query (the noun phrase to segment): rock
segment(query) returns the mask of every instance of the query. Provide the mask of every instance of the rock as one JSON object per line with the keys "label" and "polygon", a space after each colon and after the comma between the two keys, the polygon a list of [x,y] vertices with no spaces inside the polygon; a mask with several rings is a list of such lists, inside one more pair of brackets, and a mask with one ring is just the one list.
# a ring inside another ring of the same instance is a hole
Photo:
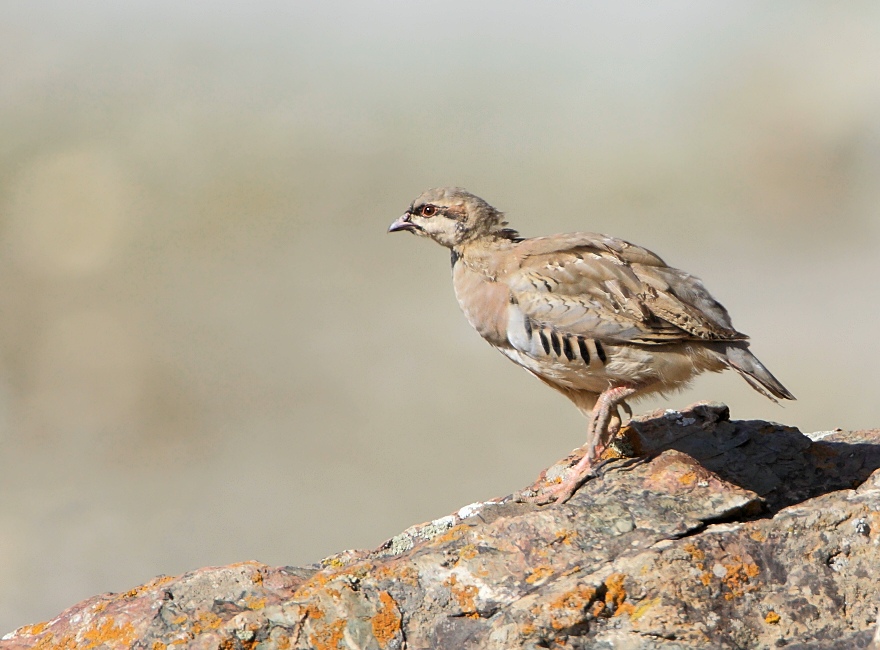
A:
{"label": "rock", "polygon": [[[538,507],[509,498],[473,504],[445,518],[411,528],[372,551],[346,551],[307,568],[270,567],[253,562],[202,569],[177,577],[160,577],[127,593],[99,595],[71,608],[52,621],[21,628],[0,640],[0,648],[140,648],[160,650],[177,646],[211,649],[354,648],[369,650],[438,648],[525,649],[552,648],[868,648],[875,636],[880,589],[880,430],[806,436],[792,428],[760,421],[730,421],[725,405],[701,403],[680,412],[663,411],[634,419],[625,429],[619,445],[641,457],[611,461],[566,504]],[[578,457],[574,455],[545,471],[544,478],[557,476]]]}

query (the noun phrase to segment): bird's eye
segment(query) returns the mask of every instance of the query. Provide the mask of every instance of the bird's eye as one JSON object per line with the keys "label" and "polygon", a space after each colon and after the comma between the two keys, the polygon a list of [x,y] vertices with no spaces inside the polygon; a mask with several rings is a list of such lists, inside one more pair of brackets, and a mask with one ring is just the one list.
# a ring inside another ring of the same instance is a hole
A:
{"label": "bird's eye", "polygon": [[423,216],[430,217],[435,215],[437,211],[436,207],[432,205],[424,205],[421,211]]}

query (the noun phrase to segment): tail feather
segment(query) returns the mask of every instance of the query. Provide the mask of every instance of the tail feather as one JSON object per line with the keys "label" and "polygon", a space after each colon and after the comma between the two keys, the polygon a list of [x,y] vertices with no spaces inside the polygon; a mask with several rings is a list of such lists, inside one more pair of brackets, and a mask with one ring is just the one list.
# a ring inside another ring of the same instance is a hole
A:
{"label": "tail feather", "polygon": [[725,351],[725,361],[735,370],[756,390],[772,400],[781,399],[794,400],[796,399],[748,349],[745,345],[728,345]]}

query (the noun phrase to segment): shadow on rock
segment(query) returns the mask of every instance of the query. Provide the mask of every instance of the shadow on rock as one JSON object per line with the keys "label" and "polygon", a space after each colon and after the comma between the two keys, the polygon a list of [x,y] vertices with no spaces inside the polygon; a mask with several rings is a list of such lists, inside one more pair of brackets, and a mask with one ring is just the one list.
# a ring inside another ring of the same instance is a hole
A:
{"label": "shadow on rock", "polygon": [[864,482],[880,465],[880,445],[876,445],[876,432],[854,432],[834,431],[809,437],[795,428],[765,421],[731,421],[728,406],[718,403],[698,403],[682,411],[659,411],[635,418],[623,431],[623,443],[637,455],[655,456],[665,450],[673,449],[689,455],[724,480],[756,493],[763,499],[771,515],[783,508],[832,491],[855,488]]}

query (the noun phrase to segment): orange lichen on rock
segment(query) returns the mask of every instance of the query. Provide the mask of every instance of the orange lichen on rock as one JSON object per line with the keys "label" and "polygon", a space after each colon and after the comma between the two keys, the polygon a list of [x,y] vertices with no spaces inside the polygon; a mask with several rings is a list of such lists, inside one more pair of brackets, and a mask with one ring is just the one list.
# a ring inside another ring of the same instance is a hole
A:
{"label": "orange lichen on rock", "polygon": [[701,571],[700,577],[700,581],[707,588],[712,581],[712,574],[704,570],[703,560],[706,560],[706,555],[700,547],[689,543],[684,545],[684,550],[690,555],[695,567]]}
{"label": "orange lichen on rock", "polygon": [[329,625],[320,627],[314,630],[314,633],[309,635],[309,640],[312,646],[316,650],[338,650],[340,642],[344,641],[344,629],[346,624],[345,620],[336,620]]}
{"label": "orange lichen on rock", "polygon": [[266,564],[253,560],[247,560],[243,561],[237,562],[227,565],[227,568],[233,569],[240,568],[255,569],[258,571],[268,568]]}
{"label": "orange lichen on rock", "polygon": [[771,610],[767,614],[764,619],[765,622],[772,625],[778,624],[781,618],[775,611]]}
{"label": "orange lichen on rock", "polygon": [[579,565],[575,565],[562,573],[560,577],[567,577],[576,573],[580,572],[583,568]]}
{"label": "orange lichen on rock", "polygon": [[395,582],[400,582],[412,586],[418,586],[418,572],[411,567],[404,564],[391,563],[377,566],[373,574],[374,579],[378,581],[385,580],[391,580]]}
{"label": "orange lichen on rock", "polygon": [[553,574],[554,572],[553,568],[548,565],[540,565],[535,567],[525,579],[527,583],[532,584],[538,583]]}
{"label": "orange lichen on rock", "polygon": [[644,454],[640,436],[635,428],[629,424],[625,424],[619,431],[616,437],[617,441],[626,445],[631,451],[634,457],[645,455]]}
{"label": "orange lichen on rock", "polygon": [[697,476],[695,472],[691,471],[683,474],[679,477],[679,482],[683,485],[687,487],[694,485],[697,481]]}
{"label": "orange lichen on rock", "polygon": [[293,599],[298,600],[307,598],[324,589],[328,583],[339,577],[348,576],[360,579],[365,577],[370,571],[374,569],[374,564],[370,562],[360,562],[348,565],[342,570],[336,570],[329,568],[316,572],[307,580],[297,588],[292,597]]}
{"label": "orange lichen on rock", "polygon": [[150,581],[121,594],[121,598],[130,599],[136,597],[142,593],[153,590],[158,587],[175,579],[173,576],[160,576]]}
{"label": "orange lichen on rock", "polygon": [[33,646],[33,650],[75,650],[79,647],[71,633],[66,634],[57,640],[54,634],[50,633],[43,637]]}
{"label": "orange lichen on rock", "polygon": [[[587,610],[595,599],[597,593],[596,589],[586,585],[577,585],[574,589],[564,592],[548,604],[550,625],[553,629],[558,630],[576,625],[584,619]],[[540,613],[541,609],[539,606],[534,612],[536,615]]]}
{"label": "orange lichen on rock", "polygon": [[116,647],[132,645],[136,639],[136,631],[133,625],[127,621],[117,625],[112,617],[107,617],[99,622],[95,627],[85,630],[82,636],[82,640],[78,647],[86,650],[106,646]]}
{"label": "orange lichen on rock", "polygon": [[[684,546],[684,550],[691,556],[691,559],[698,570],[703,571],[704,569],[704,565],[703,561],[705,558],[705,553],[698,547],[691,543],[689,543]],[[704,572],[700,578],[704,585],[708,585],[705,579],[706,575]]]}
{"label": "orange lichen on rock", "polygon": [[17,635],[37,635],[41,633],[45,630],[47,626],[47,622],[41,622],[35,624],[23,626],[17,630]]}
{"label": "orange lichen on rock", "polygon": [[459,560],[467,560],[476,557],[479,553],[476,546],[472,544],[467,544],[458,550],[458,556]]}
{"label": "orange lichen on rock", "polygon": [[727,574],[721,579],[723,584],[729,589],[729,593],[724,594],[725,599],[728,600],[741,596],[747,591],[752,591],[758,587],[754,584],[750,584],[750,580],[756,577],[760,574],[760,570],[758,566],[752,563],[744,563],[739,556],[734,556],[734,563],[727,564],[723,564]]}
{"label": "orange lichen on rock", "polygon": [[605,581],[606,591],[605,600],[606,608],[614,616],[624,613],[632,614],[635,608],[629,603],[625,603],[627,595],[623,584],[626,578],[625,574],[618,573],[610,575]]}
{"label": "orange lichen on rock", "polygon": [[578,585],[575,589],[564,593],[549,603],[549,608],[554,610],[559,609],[577,610],[579,611],[583,610],[591,604],[595,598],[597,590],[586,585]]}
{"label": "orange lichen on rock", "polygon": [[258,598],[254,596],[246,596],[244,599],[244,603],[247,608],[253,610],[261,609],[265,607],[268,599],[264,597]]}
{"label": "orange lichen on rock", "polygon": [[688,491],[700,481],[707,480],[713,475],[700,466],[689,456],[676,452],[668,455],[664,454],[653,463],[651,472],[646,478],[645,487],[651,490],[668,493],[680,493],[683,487]]}
{"label": "orange lichen on rock", "polygon": [[470,530],[470,526],[462,523],[451,528],[444,533],[435,537],[431,541],[436,545],[442,545],[460,538]]}
{"label": "orange lichen on rock", "polygon": [[577,531],[565,529],[555,532],[555,539],[550,543],[552,544],[561,543],[567,546],[571,546],[573,539],[577,537]]}
{"label": "orange lichen on rock", "polygon": [[478,588],[473,585],[459,585],[457,577],[454,573],[443,584],[450,589],[450,591],[464,614],[472,614],[477,612],[475,599],[479,592]]}
{"label": "orange lichen on rock", "polygon": [[700,549],[692,543],[687,543],[684,547],[684,549],[691,557],[695,561],[700,562],[705,559],[705,553]]}
{"label": "orange lichen on rock", "polygon": [[616,444],[609,444],[602,452],[599,456],[599,460],[604,460],[626,458],[627,456],[618,449]]}
{"label": "orange lichen on rock", "polygon": [[372,617],[371,621],[373,634],[376,639],[383,649],[397,636],[401,629],[401,623],[402,619],[397,606],[392,596],[386,591],[380,591],[379,596],[382,607],[376,615]]}
{"label": "orange lichen on rock", "polygon": [[218,629],[223,623],[223,619],[216,614],[210,611],[199,611],[197,620],[193,622],[192,629],[193,634],[198,635],[206,631]]}
{"label": "orange lichen on rock", "polygon": [[767,539],[767,535],[763,531],[759,529],[755,529],[749,533],[749,537],[753,540],[762,543]]}

